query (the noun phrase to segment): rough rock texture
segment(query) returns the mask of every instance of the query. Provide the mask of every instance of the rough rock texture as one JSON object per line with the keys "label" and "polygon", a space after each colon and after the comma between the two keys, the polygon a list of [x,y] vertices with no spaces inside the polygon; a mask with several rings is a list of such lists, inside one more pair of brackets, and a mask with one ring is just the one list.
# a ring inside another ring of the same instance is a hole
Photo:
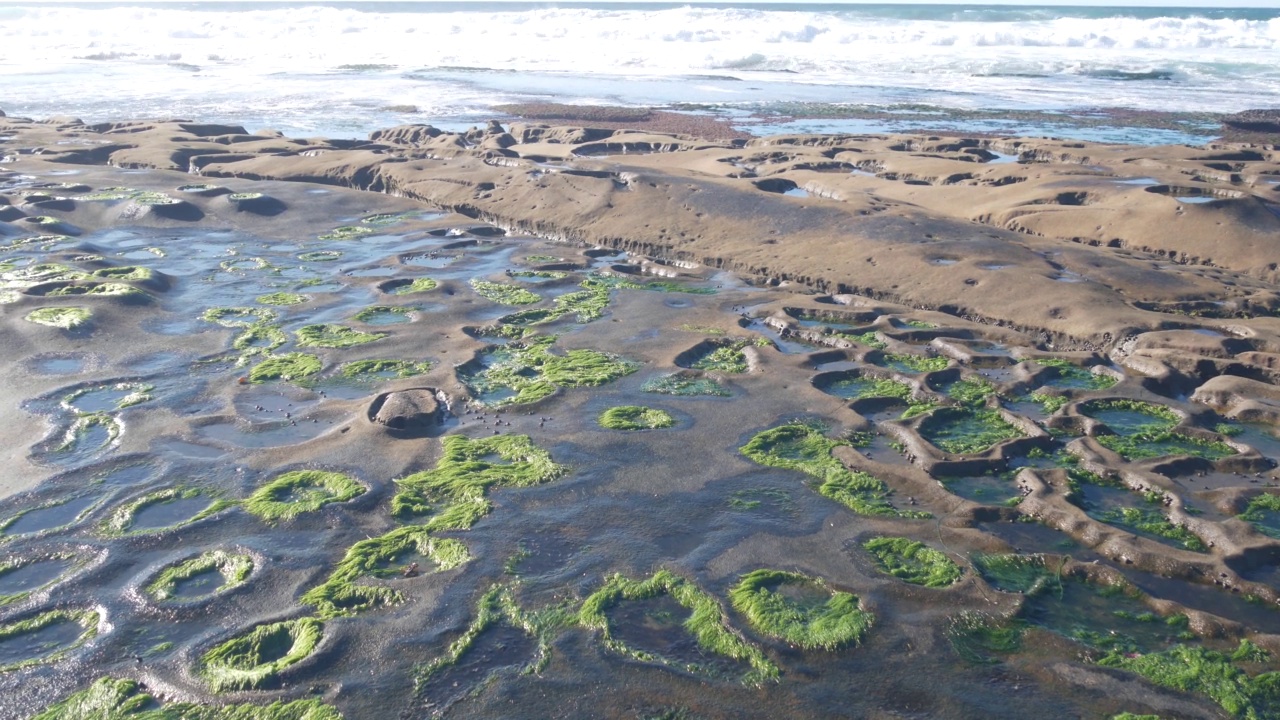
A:
{"label": "rough rock texture", "polygon": [[394,430],[409,433],[419,433],[428,432],[437,428],[442,424],[446,410],[445,405],[438,400],[438,391],[432,388],[416,388],[392,392],[378,398],[370,408],[372,421]]}

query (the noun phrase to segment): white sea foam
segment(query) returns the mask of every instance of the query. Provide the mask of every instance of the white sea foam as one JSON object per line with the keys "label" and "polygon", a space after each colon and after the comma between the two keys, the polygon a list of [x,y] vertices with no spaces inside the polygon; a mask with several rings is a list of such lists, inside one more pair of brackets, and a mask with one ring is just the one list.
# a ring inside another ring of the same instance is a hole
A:
{"label": "white sea foam", "polygon": [[[41,6],[0,9],[0,107],[36,103],[37,80],[55,72],[89,103],[110,96],[145,107],[148,93],[166,95],[177,103],[216,96],[224,103],[259,102],[248,95],[272,92],[279,105],[313,106],[321,95],[378,105],[398,103],[430,107],[474,107],[484,87],[492,102],[511,97],[545,96],[574,99],[547,77],[604,82],[606,78],[654,79],[714,75],[746,79],[757,93],[711,82],[705,99],[693,96],[692,89],[648,84],[634,94],[618,84],[582,91],[623,102],[818,99],[801,86],[830,88],[829,98],[845,102],[915,100],[907,91],[931,93],[930,101],[954,104],[1057,107],[1115,105],[1145,109],[1226,110],[1280,103],[1280,20],[1242,17],[1091,17],[1042,11],[996,14],[988,21],[966,21],[964,13],[944,12],[930,18],[851,11],[687,7],[658,9],[608,8],[394,12],[317,5],[304,7],[133,6]],[[485,75],[482,70],[516,71],[516,78]],[[434,97],[424,97],[423,88],[433,83]]]}

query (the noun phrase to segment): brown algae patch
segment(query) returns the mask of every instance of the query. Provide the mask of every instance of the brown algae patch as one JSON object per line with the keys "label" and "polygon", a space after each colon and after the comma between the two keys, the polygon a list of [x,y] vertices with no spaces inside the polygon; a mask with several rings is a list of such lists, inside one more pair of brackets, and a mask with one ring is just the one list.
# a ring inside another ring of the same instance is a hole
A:
{"label": "brown algae patch", "polygon": [[957,582],[961,575],[961,568],[943,553],[920,542],[901,537],[877,537],[863,542],[863,548],[873,556],[879,569],[888,574],[910,583],[932,588],[945,588]]}
{"label": "brown algae patch", "polygon": [[746,617],[757,631],[804,649],[833,649],[850,644],[859,644],[874,622],[874,615],[860,608],[858,597],[848,593],[829,590],[823,580],[792,572],[763,569],[744,574],[730,592],[730,599],[735,609]]}
{"label": "brown algae patch", "polygon": [[45,612],[23,620],[0,624],[0,674],[36,665],[51,663],[97,636],[101,617],[98,611],[91,609],[81,610],[54,610]]}
{"label": "brown algae patch", "polygon": [[260,625],[207,651],[199,660],[198,672],[215,692],[255,689],[270,685],[276,680],[280,672],[308,657],[318,646],[323,638],[324,623],[312,616],[294,620]]}
{"label": "brown algae patch", "polygon": [[617,637],[617,629],[611,621],[609,613],[622,603],[668,596],[691,613],[682,624],[684,630],[695,639],[701,650],[748,664],[751,669],[741,677],[745,685],[760,685],[779,676],[780,670],[761,651],[729,626],[722,606],[711,596],[689,581],[666,570],[661,570],[645,580],[632,580],[620,574],[610,577],[602,587],[585,599],[578,613],[578,620],[585,627],[600,632],[606,648],[639,661],[672,667],[696,674],[705,674],[705,669],[696,663],[684,662],[628,645]]}
{"label": "brown algae patch", "polygon": [[668,411],[642,406],[618,406],[607,409],[596,419],[600,426],[607,429],[624,430],[642,430],[668,428],[674,425],[675,421]]}
{"label": "brown algae patch", "polygon": [[254,559],[247,554],[215,550],[169,565],[158,572],[145,586],[144,593],[157,602],[201,600],[213,595],[227,592],[244,584],[254,570]]}
{"label": "brown algae patch", "polygon": [[917,511],[902,511],[895,508],[887,501],[891,491],[882,481],[864,472],[850,470],[839,460],[831,455],[832,450],[840,446],[851,446],[850,441],[827,438],[819,426],[802,422],[794,422],[758,433],[739,451],[749,459],[761,465],[799,471],[813,478],[809,484],[816,492],[835,501],[860,514],[914,518],[930,518],[928,513]]}
{"label": "brown algae patch", "polygon": [[244,501],[243,505],[247,511],[268,522],[292,519],[300,514],[317,511],[327,504],[345,502],[366,493],[366,488],[349,476],[341,473],[312,470],[298,470],[281,474],[259,488]]}

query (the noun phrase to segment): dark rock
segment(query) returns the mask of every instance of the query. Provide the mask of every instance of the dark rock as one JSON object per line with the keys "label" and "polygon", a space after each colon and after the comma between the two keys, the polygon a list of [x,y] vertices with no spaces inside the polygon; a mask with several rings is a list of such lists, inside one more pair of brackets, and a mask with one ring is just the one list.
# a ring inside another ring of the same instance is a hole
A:
{"label": "dark rock", "polygon": [[211,124],[179,123],[178,125],[183,131],[198,137],[208,137],[228,135],[248,135],[247,131],[243,126]]}
{"label": "dark rock", "polygon": [[1220,120],[1225,126],[1242,131],[1264,133],[1280,133],[1280,109],[1252,109],[1224,117]]}
{"label": "dark rock", "polygon": [[400,435],[415,436],[429,434],[440,429],[447,414],[448,410],[443,394],[433,388],[413,388],[383,394],[374,400],[369,409],[369,417],[371,421],[384,426]]}

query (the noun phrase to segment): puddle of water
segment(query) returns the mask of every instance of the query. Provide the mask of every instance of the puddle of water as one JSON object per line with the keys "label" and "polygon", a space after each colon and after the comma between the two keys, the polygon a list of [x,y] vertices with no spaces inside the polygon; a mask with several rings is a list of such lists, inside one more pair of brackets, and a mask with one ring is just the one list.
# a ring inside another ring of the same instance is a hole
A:
{"label": "puddle of water", "polygon": [[967,477],[941,478],[940,481],[948,492],[971,501],[987,505],[1003,505],[1022,496],[1014,481],[1005,477],[993,475]]}
{"label": "puddle of water", "polygon": [[234,421],[205,425],[196,429],[197,434],[205,438],[244,448],[259,448],[276,447],[304,442],[322,434],[332,427],[332,421],[322,421],[314,422],[310,419],[300,418],[259,424],[248,430],[242,428],[242,424]]}
{"label": "puddle of water", "polygon": [[793,197],[809,197],[810,193],[806,190],[800,187],[796,187],[784,192],[783,195]]}
{"label": "puddle of water", "polygon": [[689,617],[691,612],[666,594],[654,598],[621,602],[608,612],[610,628],[613,637],[631,648],[655,654],[668,661],[684,665],[700,666],[713,675],[729,675],[740,671],[731,660],[711,653],[704,653],[695,639],[682,625]]}
{"label": "puddle of water", "polygon": [[49,656],[76,642],[84,630],[78,622],[68,619],[55,622],[33,632],[22,633],[0,640],[0,667]]}
{"label": "puddle of water", "polygon": [[7,572],[0,574],[0,596],[33,591],[54,581],[72,567],[74,560],[69,558],[54,558],[37,561]]}
{"label": "puddle of water", "polygon": [[1139,178],[1133,178],[1113,181],[1119,184],[1123,185],[1146,186],[1154,186],[1160,184],[1158,180],[1148,177],[1143,177]]}
{"label": "puddle of water", "polygon": [[47,375],[79,374],[85,371],[91,356],[78,354],[72,355],[56,355],[38,356],[29,360],[29,366],[35,373]]}
{"label": "puddle of water", "polygon": [[211,499],[204,496],[198,496],[187,498],[178,498],[149,505],[140,510],[134,517],[130,527],[133,531],[141,531],[165,528],[183,523],[198,514],[210,505]]}
{"label": "puddle of water", "polygon": [[1184,641],[1178,637],[1183,628],[1169,625],[1139,600],[1107,588],[1101,588],[1082,582],[1068,580],[1060,583],[1034,596],[1025,607],[1022,617],[1031,623],[1098,649],[1115,649],[1127,652],[1146,652],[1157,651]]}
{"label": "puddle of water", "polygon": [[1122,571],[1131,582],[1152,596],[1177,602],[1188,607],[1240,622],[1255,630],[1270,633],[1280,633],[1280,611],[1270,606],[1251,603],[1239,595],[1211,586],[1193,583],[1180,579],[1166,578],[1122,567]]}
{"label": "puddle of water", "polygon": [[4,531],[4,535],[13,536],[36,533],[69,525],[75,522],[80,515],[95,505],[99,500],[98,496],[86,495],[49,507],[33,510],[22,515]]}
{"label": "puddle of water", "polygon": [[217,567],[177,582],[172,593],[173,597],[182,600],[190,600],[210,595],[217,591],[223,584],[225,578]]}
{"label": "puddle of water", "polygon": [[220,448],[189,442],[175,438],[160,438],[152,443],[151,449],[156,452],[164,452],[186,458],[212,460],[228,454],[226,450]]}
{"label": "puddle of water", "polygon": [[514,673],[533,659],[537,644],[530,636],[522,631],[506,625],[498,625],[489,628],[480,633],[473,644],[454,665],[442,670],[422,685],[421,694],[425,701],[437,712],[441,712],[477,691],[494,675],[501,672]]}

